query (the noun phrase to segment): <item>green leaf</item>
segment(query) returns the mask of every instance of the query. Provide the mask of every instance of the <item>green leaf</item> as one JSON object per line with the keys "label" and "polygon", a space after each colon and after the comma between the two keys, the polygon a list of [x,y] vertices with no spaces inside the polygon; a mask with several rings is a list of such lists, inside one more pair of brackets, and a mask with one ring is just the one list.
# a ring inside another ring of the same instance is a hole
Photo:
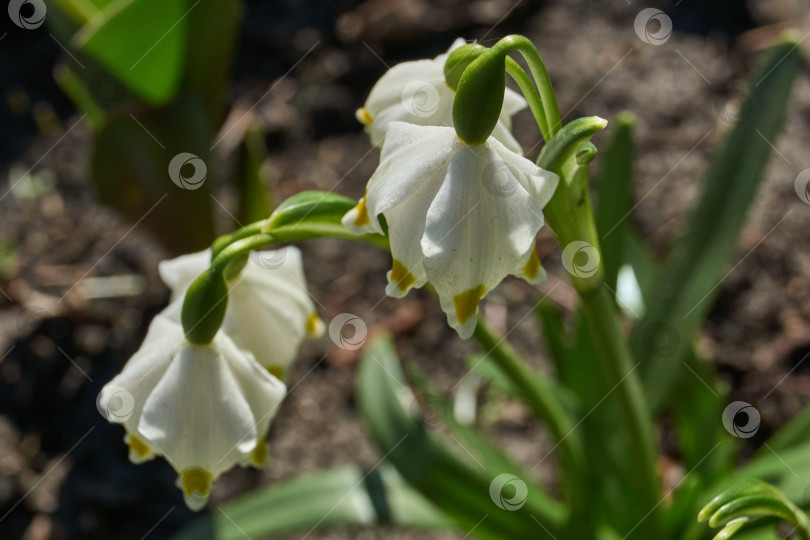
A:
{"label": "green leaf", "polygon": [[223,505],[209,515],[196,521],[175,536],[175,540],[241,540],[247,537],[253,538],[274,536],[299,532],[303,533],[343,525],[374,525],[391,523],[399,526],[435,529],[451,529],[454,524],[405,483],[394,469],[387,466],[365,473],[358,466],[346,465],[302,475],[282,482],[257,489]]}
{"label": "green leaf", "polygon": [[[632,352],[637,360],[642,361],[642,373],[649,402],[656,411],[666,402],[678,377],[695,334],[708,313],[722,281],[723,273],[736,248],[747,210],[756,193],[765,166],[782,125],[792,84],[801,60],[795,41],[787,41],[773,48],[754,78],[750,96],[743,105],[741,118],[727,136],[722,148],[713,160],[704,183],[704,191],[689,218],[685,235],[679,239],[665,262],[654,293],[655,301],[650,304],[642,320],[634,329],[631,341]],[[673,351],[662,351],[649,345],[661,328],[675,333],[677,340]]]}
{"label": "green leaf", "polygon": [[[462,460],[451,452],[409,411],[414,402],[414,394],[405,386],[391,341],[386,338],[378,338],[369,345],[361,361],[357,381],[358,402],[361,414],[371,434],[384,456],[410,484],[455,520],[461,529],[476,537],[496,539],[509,538],[524,538],[551,539],[560,536],[564,518],[531,497],[515,500],[522,492],[516,489],[526,481],[511,476],[503,477]],[[502,490],[504,480],[516,490],[509,494]]]}
{"label": "green leaf", "polygon": [[[158,109],[147,109],[133,116],[125,115],[112,117],[96,135],[91,165],[93,179],[100,200],[120,212],[134,223],[148,227],[172,253],[178,254],[203,249],[210,244],[214,236],[213,217],[211,207],[210,185],[213,168],[208,152],[210,128],[198,103],[193,97],[188,96],[166,107]],[[207,164],[208,178],[196,189],[182,189],[173,182],[168,171],[171,160],[182,151],[194,154]]]}
{"label": "green leaf", "polygon": [[722,538],[727,538],[739,530],[741,520],[747,521],[764,517],[771,517],[778,518],[787,522],[805,539],[810,539],[810,530],[808,523],[807,516],[799,509],[782,493],[773,486],[762,481],[749,479],[741,482],[723,492],[707,504],[698,514],[698,521],[708,521],[709,526],[714,527],[726,525]]}
{"label": "green leaf", "polygon": [[183,72],[183,62],[185,55],[185,43],[188,23],[185,14],[195,6],[183,0],[116,0],[91,18],[85,26],[74,36],[74,46],[81,52],[89,55],[102,64],[136,94],[152,105],[164,105],[176,95]]}
{"label": "green leaf", "polygon": [[267,151],[264,141],[263,133],[256,126],[246,129],[239,151],[237,180],[239,195],[238,219],[244,224],[266,218],[270,215],[271,205],[264,165],[267,159]]}
{"label": "green leaf", "polygon": [[628,218],[633,206],[633,193],[632,189],[634,152],[633,133],[634,118],[631,113],[623,112],[616,116],[616,126],[605,155],[597,186],[596,226],[599,236],[606,283],[614,293],[617,289],[617,278],[620,267],[626,262],[625,248],[627,241],[626,237],[631,228],[631,223]]}
{"label": "green leaf", "polygon": [[333,193],[317,191],[304,191],[288,198],[279,205],[268,220],[264,228],[265,232],[277,236],[283,241],[293,241],[325,236],[355,240],[370,243],[388,249],[388,238],[378,234],[371,234],[358,236],[341,224],[342,216],[357,204],[355,200]]}
{"label": "green leaf", "polygon": [[757,455],[764,455],[766,451],[773,452],[779,452],[790,449],[798,445],[807,444],[810,439],[810,405],[808,405],[792,418],[772,436],[768,440],[768,448],[764,447],[759,450]]}

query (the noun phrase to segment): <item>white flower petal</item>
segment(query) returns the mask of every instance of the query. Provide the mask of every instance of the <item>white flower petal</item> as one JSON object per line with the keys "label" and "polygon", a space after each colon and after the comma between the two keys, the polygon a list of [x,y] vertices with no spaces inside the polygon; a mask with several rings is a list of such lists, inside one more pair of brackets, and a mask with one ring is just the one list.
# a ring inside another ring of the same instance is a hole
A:
{"label": "white flower petal", "polygon": [[447,171],[447,177],[428,211],[425,233],[421,243],[425,257],[425,267],[429,281],[435,286],[449,323],[464,339],[470,336],[474,327],[478,301],[507,275],[513,272],[517,263],[527,258],[538,230],[542,225],[542,215],[533,199],[516,178],[520,171],[512,170],[488,144],[465,147],[455,154]]}
{"label": "white flower petal", "polygon": [[192,281],[198,277],[209,265],[211,261],[211,250],[207,249],[202,251],[184,255],[168,260],[161,261],[158,266],[159,274],[162,280],[172,291],[172,301],[180,298]]}
{"label": "white flower petal", "polygon": [[540,168],[529,160],[513,152],[498,140],[490,139],[487,143],[490,147],[515,175],[520,184],[534,199],[538,209],[542,209],[551,199],[559,182],[559,177],[556,173]]}
{"label": "white flower petal", "polygon": [[369,182],[366,202],[370,216],[374,218],[419,192],[425,185],[440,181],[444,176],[451,157],[463,144],[455,134],[454,129],[434,126],[418,126],[397,121],[391,126],[386,144],[381,153],[380,164]]}
{"label": "white flower petal", "polygon": [[210,346],[199,346],[188,344],[176,354],[163,376],[147,399],[138,427],[138,434],[159,448],[176,470],[201,469],[216,477],[239,461],[242,455],[251,451],[258,443],[258,433],[250,407],[242,393],[239,383],[231,371],[228,360],[222,353]]}
{"label": "white flower petal", "polygon": [[142,346],[127,363],[119,374],[103,387],[98,400],[99,408],[110,422],[124,424],[129,433],[137,433],[137,425],[147,398],[159,381],[174,355],[184,346],[185,340],[181,327],[165,318],[158,315],[153,321]]}

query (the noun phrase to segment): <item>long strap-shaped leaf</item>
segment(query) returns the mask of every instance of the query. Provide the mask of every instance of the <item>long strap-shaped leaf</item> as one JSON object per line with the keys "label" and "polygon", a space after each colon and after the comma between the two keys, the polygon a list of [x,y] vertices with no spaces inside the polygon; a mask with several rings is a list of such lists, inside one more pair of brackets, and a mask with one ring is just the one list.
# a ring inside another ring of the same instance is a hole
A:
{"label": "long strap-shaped leaf", "polygon": [[[801,60],[794,40],[786,40],[773,48],[753,79],[750,96],[743,104],[740,119],[726,138],[720,153],[716,155],[706,176],[704,190],[697,206],[688,219],[686,233],[676,244],[665,262],[654,296],[655,300],[634,330],[632,338],[632,352],[642,363],[642,372],[649,401],[656,410],[664,404],[679,374],[695,333],[707,315],[719,288],[724,270],[736,248],[747,210],[756,193],[762,174],[783,121],[791,87]],[[671,349],[652,346],[659,328],[679,336],[677,345]]]}
{"label": "long strap-shaped leaf", "polygon": [[523,479],[484,469],[463,460],[449,450],[408,411],[414,399],[413,393],[405,386],[392,343],[387,339],[381,337],[368,346],[361,362],[357,389],[360,411],[372,435],[384,456],[410,484],[455,520],[467,536],[489,539],[531,538],[541,540],[563,539],[569,537],[563,532],[565,516],[531,495],[526,486],[529,479]]}
{"label": "long strap-shaped leaf", "polygon": [[392,467],[387,466],[365,473],[358,466],[347,465],[318,471],[254,491],[220,507],[209,515],[197,521],[176,536],[174,540],[241,540],[245,538],[265,538],[282,534],[301,533],[342,525],[357,525],[393,524],[400,526],[430,529],[453,529],[454,523],[405,483]]}

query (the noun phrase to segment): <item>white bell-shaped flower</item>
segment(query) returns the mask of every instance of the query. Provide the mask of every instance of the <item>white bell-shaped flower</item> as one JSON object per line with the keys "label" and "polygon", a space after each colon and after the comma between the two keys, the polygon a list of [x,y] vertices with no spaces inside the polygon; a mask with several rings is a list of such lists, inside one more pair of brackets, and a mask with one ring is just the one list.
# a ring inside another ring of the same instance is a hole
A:
{"label": "white bell-shaped flower", "polygon": [[393,264],[388,276],[387,295],[402,297],[413,287],[420,287],[429,281],[435,288],[450,325],[465,339],[473,334],[479,300],[511,273],[534,283],[544,279],[546,275],[535,252],[535,236],[544,222],[542,210],[556,189],[559,177],[511,151],[492,136],[482,145],[469,145],[459,139],[453,128],[422,126],[398,122],[390,127],[381,154],[380,164],[368,184],[366,194],[354,208],[343,217],[343,224],[359,233],[384,233],[377,216],[383,214],[387,223]]}
{"label": "white bell-shaped flower", "polygon": [[[142,346],[114,379],[104,386],[98,400],[99,409],[111,422],[124,424],[131,459],[138,463],[158,455],[163,455],[178,473],[178,486],[182,489],[186,503],[193,510],[200,510],[207,501],[214,480],[223,472],[238,464],[262,467],[268,463],[266,438],[270,423],[286,392],[286,385],[255,361],[252,354],[236,346],[228,336],[220,332],[209,345],[194,345],[185,339],[182,326],[174,321],[175,314],[160,315],[154,319]],[[177,310],[180,304],[174,304],[168,309]]]}
{"label": "white bell-shaped flower", "polygon": [[[307,336],[321,335],[324,326],[318,315],[307,291],[300,251],[295,247],[289,246],[275,251],[253,252],[241,273],[228,283],[229,295],[227,310],[221,329],[240,347],[252,352],[259,362],[279,378],[284,379],[289,367],[296,357],[302,340]],[[191,282],[209,267],[211,256],[210,249],[161,262],[159,266],[160,277],[172,291],[173,300],[181,300]]]}
{"label": "white bell-shaped flower", "polygon": [[[381,146],[390,123],[397,121],[426,126],[453,126],[452,110],[455,91],[446,84],[444,73],[444,64],[450,52],[466,43],[463,39],[459,38],[452,45],[448,51],[432,59],[428,59],[401,63],[388,70],[373,87],[363,107],[357,111],[357,119],[366,126],[366,130],[374,146]],[[519,94],[507,88],[505,94],[501,115],[492,135],[514,152],[522,153],[521,147],[511,133],[511,117],[528,106],[525,99]]]}

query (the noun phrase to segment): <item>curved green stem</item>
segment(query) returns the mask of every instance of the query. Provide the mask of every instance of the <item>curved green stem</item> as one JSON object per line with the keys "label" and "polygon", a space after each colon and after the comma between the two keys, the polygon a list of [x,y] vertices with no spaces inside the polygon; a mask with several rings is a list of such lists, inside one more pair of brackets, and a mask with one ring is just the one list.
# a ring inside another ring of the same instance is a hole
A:
{"label": "curved green stem", "polygon": [[544,109],[549,136],[553,136],[561,128],[561,121],[559,109],[548,72],[539,53],[530,40],[523,36],[517,35],[510,35],[500,40],[492,49],[503,49],[507,51],[518,51],[526,60],[536,84]]}
{"label": "curved green stem", "polygon": [[223,235],[217,238],[212,244],[212,260],[224,249],[229,245],[237,241],[260,233],[267,222],[267,218],[266,219],[251,223],[229,234]]}
{"label": "curved green stem", "polygon": [[510,57],[506,57],[506,71],[515,81],[526,99],[530,109],[540,130],[545,141],[547,141],[551,139],[550,131],[543,106],[542,100],[536,88],[529,77],[520,65]]}
{"label": "curved green stem", "polygon": [[584,453],[581,440],[575,431],[576,427],[556,396],[554,388],[527,365],[524,361],[504,339],[498,336],[488,327],[483,318],[479,316],[473,335],[489,357],[520,393],[520,397],[532,410],[535,416],[543,420],[556,443],[555,448],[559,447],[561,464],[564,471],[563,480],[567,495],[575,507],[582,508],[583,501],[577,499],[584,496],[582,482],[584,467]]}

